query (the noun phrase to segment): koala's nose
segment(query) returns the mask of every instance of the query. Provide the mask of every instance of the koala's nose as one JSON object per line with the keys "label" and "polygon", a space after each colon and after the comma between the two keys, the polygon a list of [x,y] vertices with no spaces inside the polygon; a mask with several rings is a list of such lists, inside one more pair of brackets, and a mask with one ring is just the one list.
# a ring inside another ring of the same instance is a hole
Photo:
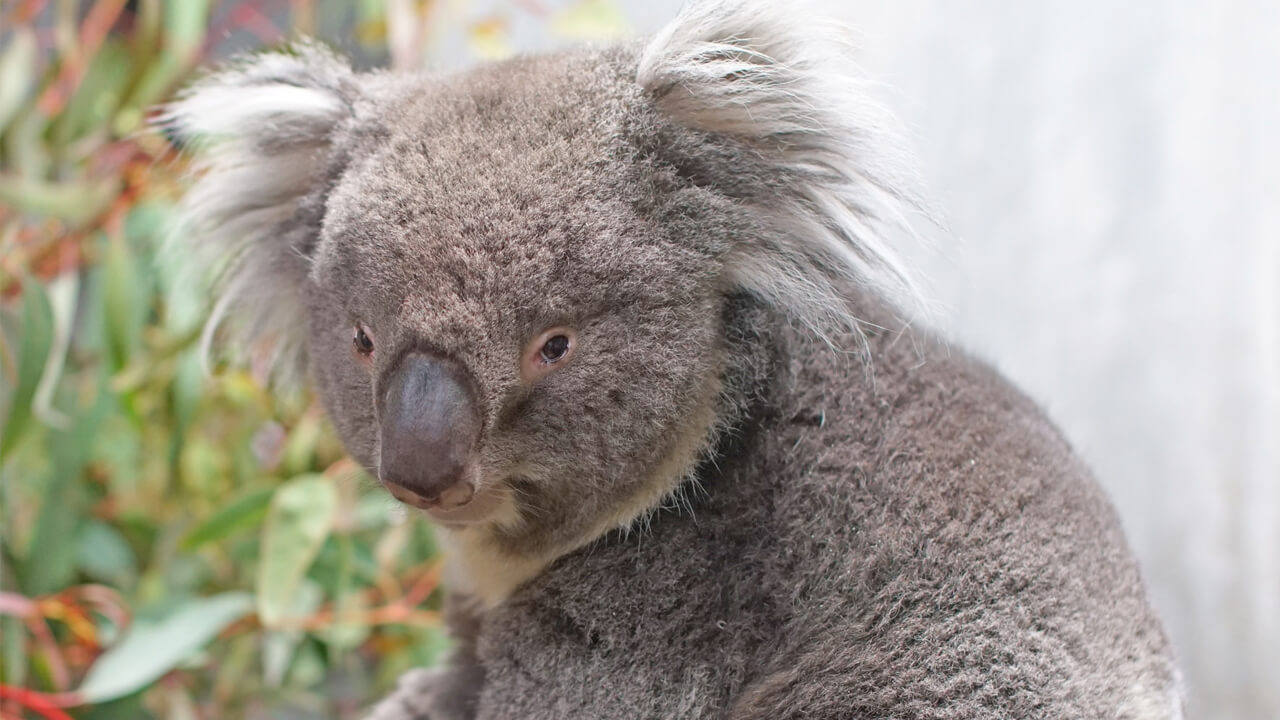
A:
{"label": "koala's nose", "polygon": [[449,360],[421,353],[409,353],[393,368],[382,386],[380,478],[397,499],[418,507],[457,507],[470,501],[475,488],[465,477],[468,461],[478,438],[481,423],[466,370]]}

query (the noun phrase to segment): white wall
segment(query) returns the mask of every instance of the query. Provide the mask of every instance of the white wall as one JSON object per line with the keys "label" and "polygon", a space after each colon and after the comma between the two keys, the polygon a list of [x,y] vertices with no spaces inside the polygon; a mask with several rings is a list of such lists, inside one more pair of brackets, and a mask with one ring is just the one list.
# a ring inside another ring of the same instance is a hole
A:
{"label": "white wall", "polygon": [[1091,462],[1120,509],[1155,600],[1175,639],[1191,687],[1193,717],[1280,719],[1280,2],[1165,0],[1161,2],[974,0],[858,0],[830,5],[864,33],[864,65],[895,88],[890,100],[914,130],[925,176],[957,239],[942,241],[939,255],[921,258],[947,311],[942,324],[1039,398]]}
{"label": "white wall", "polygon": [[[894,87],[888,99],[912,128],[930,189],[956,237],[940,240],[938,254],[919,257],[944,307],[941,324],[1040,399],[1091,462],[1121,511],[1153,596],[1177,644],[1192,692],[1192,718],[1280,719],[1280,14],[1276,0],[1049,1],[1005,0],[828,0],[829,7],[864,34],[864,67]],[[675,0],[627,3],[639,30],[651,30],[673,13]]]}

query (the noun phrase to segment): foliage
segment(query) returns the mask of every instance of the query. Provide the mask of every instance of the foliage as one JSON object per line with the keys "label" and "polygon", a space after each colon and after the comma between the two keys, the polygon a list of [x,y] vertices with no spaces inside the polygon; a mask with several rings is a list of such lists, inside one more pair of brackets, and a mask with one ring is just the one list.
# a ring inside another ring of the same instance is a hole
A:
{"label": "foliage", "polygon": [[88,3],[5,0],[0,5],[0,717],[95,718],[354,717],[406,667],[432,663],[447,646],[439,627],[436,548],[425,522],[412,522],[343,453],[314,399],[298,391],[278,397],[263,389],[264,367],[203,369],[195,341],[206,309],[200,283],[186,282],[162,242],[186,166],[161,136],[146,131],[147,112],[182,86],[200,64],[239,48],[261,46],[298,33],[332,37],[364,59],[412,67],[439,57],[440,38],[462,36],[472,57],[509,55],[508,23],[533,19],[565,36],[602,36],[622,29],[616,7],[604,0],[581,0],[550,9],[530,0],[475,18],[420,0],[210,2],[206,0],[96,0]]}

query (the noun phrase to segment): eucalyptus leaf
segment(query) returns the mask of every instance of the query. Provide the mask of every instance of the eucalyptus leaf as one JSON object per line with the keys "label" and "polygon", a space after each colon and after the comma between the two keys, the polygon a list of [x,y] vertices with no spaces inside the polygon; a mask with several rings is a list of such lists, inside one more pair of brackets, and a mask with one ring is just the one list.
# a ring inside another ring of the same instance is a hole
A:
{"label": "eucalyptus leaf", "polygon": [[[268,631],[262,638],[262,662],[264,683],[270,687],[278,687],[283,683],[299,646],[306,637],[304,631],[293,629]],[[287,610],[287,615],[293,618],[304,617],[313,613],[319,609],[324,599],[324,593],[317,583],[304,579],[291,599],[291,605]]]}
{"label": "eucalyptus leaf", "polygon": [[272,498],[263,530],[261,554],[257,583],[257,606],[259,617],[265,626],[274,628],[290,617],[296,594],[304,576],[332,529],[337,509],[338,492],[334,482],[326,476],[315,474],[297,477],[276,490]]}
{"label": "eucalyptus leaf", "polygon": [[73,426],[67,430],[48,433],[43,439],[50,459],[50,471],[45,481],[25,565],[24,590],[31,594],[47,594],[58,590],[73,582],[77,563],[77,528],[84,522],[88,509],[88,490],[83,482],[89,452],[112,404],[108,393],[99,391],[88,398],[89,404],[73,414]]}
{"label": "eucalyptus leaf", "polygon": [[196,549],[210,542],[219,541],[235,533],[258,525],[266,516],[274,492],[273,488],[259,488],[241,496],[227,504],[186,535],[181,542],[182,549],[189,551]]}
{"label": "eucalyptus leaf", "polygon": [[159,621],[136,620],[119,644],[109,650],[94,663],[77,693],[88,703],[97,703],[125,696],[152,683],[202,647],[230,624],[252,611],[253,599],[248,593],[232,592],[206,598],[189,600]]}
{"label": "eucalyptus leaf", "polygon": [[8,44],[0,53],[0,133],[18,112],[31,93],[35,80],[33,70],[36,64],[37,42],[34,30],[30,27],[18,26],[12,33]]}
{"label": "eucalyptus leaf", "polygon": [[77,139],[100,130],[109,125],[109,120],[119,105],[129,82],[132,59],[124,42],[117,38],[107,37],[87,66],[85,75],[76,87],[68,102],[56,121],[53,131],[59,146],[64,146]]}
{"label": "eucalyptus leaf", "polygon": [[125,367],[137,344],[145,316],[146,295],[138,265],[130,245],[122,235],[114,235],[107,240],[103,296],[108,346],[112,359],[112,366],[117,369]]}
{"label": "eucalyptus leaf", "polygon": [[334,623],[320,633],[331,649],[340,652],[352,649],[364,642],[370,631],[369,626],[361,621],[368,608],[364,593],[354,586],[355,542],[349,534],[335,535],[338,540],[339,564],[332,595],[336,598]]}
{"label": "eucalyptus leaf", "polygon": [[173,50],[182,59],[193,58],[200,49],[204,42],[210,10],[210,0],[166,0],[163,15],[163,27],[165,46]]}
{"label": "eucalyptus leaf", "polygon": [[0,427],[0,463],[11,452],[32,418],[32,405],[53,338],[53,317],[51,305],[43,289],[34,282],[28,282],[24,287],[18,347],[18,374],[4,423]]}
{"label": "eucalyptus leaf", "polygon": [[313,464],[316,446],[322,434],[323,425],[318,415],[309,414],[303,416],[290,433],[284,451],[282,463],[284,472],[292,474],[302,472]]}
{"label": "eucalyptus leaf", "polygon": [[120,191],[121,183],[118,177],[92,181],[47,182],[10,174],[0,175],[0,202],[28,215],[52,217],[63,220],[73,226],[80,226],[104,212]]}
{"label": "eucalyptus leaf", "polygon": [[67,353],[71,343],[74,322],[75,306],[80,287],[80,274],[75,272],[64,272],[48,285],[48,295],[51,306],[52,334],[49,355],[43,369],[32,404],[32,412],[41,421],[50,426],[65,428],[69,426],[71,419],[53,406],[53,398],[62,375]]}
{"label": "eucalyptus leaf", "polygon": [[318,633],[334,651],[349,651],[361,645],[370,635],[372,628],[361,619],[368,608],[368,602],[364,593],[358,590],[352,590],[340,596],[336,604],[335,622]]}
{"label": "eucalyptus leaf", "polygon": [[[159,720],[156,715],[149,711],[143,701],[143,697],[148,693],[140,691],[127,696],[80,710],[76,716],[78,720]],[[171,720],[169,717],[163,720]]]}
{"label": "eucalyptus leaf", "polygon": [[325,660],[319,645],[313,642],[305,642],[300,645],[291,665],[288,679],[291,685],[305,687],[313,687],[321,685],[325,680],[326,670]]}
{"label": "eucalyptus leaf", "polygon": [[49,118],[42,113],[32,110],[24,112],[20,111],[11,119],[5,132],[0,137],[3,143],[0,152],[4,157],[4,161],[0,166],[13,175],[7,177],[23,178],[40,177],[47,173],[52,162],[44,136],[49,124]]}
{"label": "eucalyptus leaf", "polygon": [[77,565],[81,571],[98,580],[112,583],[118,586],[125,585],[135,577],[137,572],[137,562],[133,551],[124,537],[115,527],[96,519],[91,519],[81,526],[78,533],[77,556]]}
{"label": "eucalyptus leaf", "polygon": [[454,643],[443,628],[437,627],[429,627],[422,630],[426,640],[418,642],[413,645],[412,654],[418,666],[427,667],[438,665],[453,647]]}
{"label": "eucalyptus leaf", "polygon": [[12,686],[23,687],[26,679],[27,666],[25,661],[29,654],[27,631],[21,618],[0,614],[0,656],[3,660],[3,664],[0,668],[0,681]]}

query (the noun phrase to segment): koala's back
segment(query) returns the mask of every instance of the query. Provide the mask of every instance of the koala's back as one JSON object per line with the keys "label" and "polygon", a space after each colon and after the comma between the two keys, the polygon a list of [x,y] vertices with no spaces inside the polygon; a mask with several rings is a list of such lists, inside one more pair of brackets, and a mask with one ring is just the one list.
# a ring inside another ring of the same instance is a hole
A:
{"label": "koala's back", "polygon": [[722,445],[722,456],[702,466],[702,489],[685,506],[660,512],[641,536],[612,536],[563,559],[482,620],[477,646],[487,676],[477,715],[482,718],[643,717],[815,718],[1174,717],[1180,714],[1178,684],[1168,644],[1151,609],[1114,513],[1084,466],[1036,406],[980,362],[913,331],[870,337],[867,362],[850,346],[843,353],[779,326],[773,334],[777,358],[746,421]]}

